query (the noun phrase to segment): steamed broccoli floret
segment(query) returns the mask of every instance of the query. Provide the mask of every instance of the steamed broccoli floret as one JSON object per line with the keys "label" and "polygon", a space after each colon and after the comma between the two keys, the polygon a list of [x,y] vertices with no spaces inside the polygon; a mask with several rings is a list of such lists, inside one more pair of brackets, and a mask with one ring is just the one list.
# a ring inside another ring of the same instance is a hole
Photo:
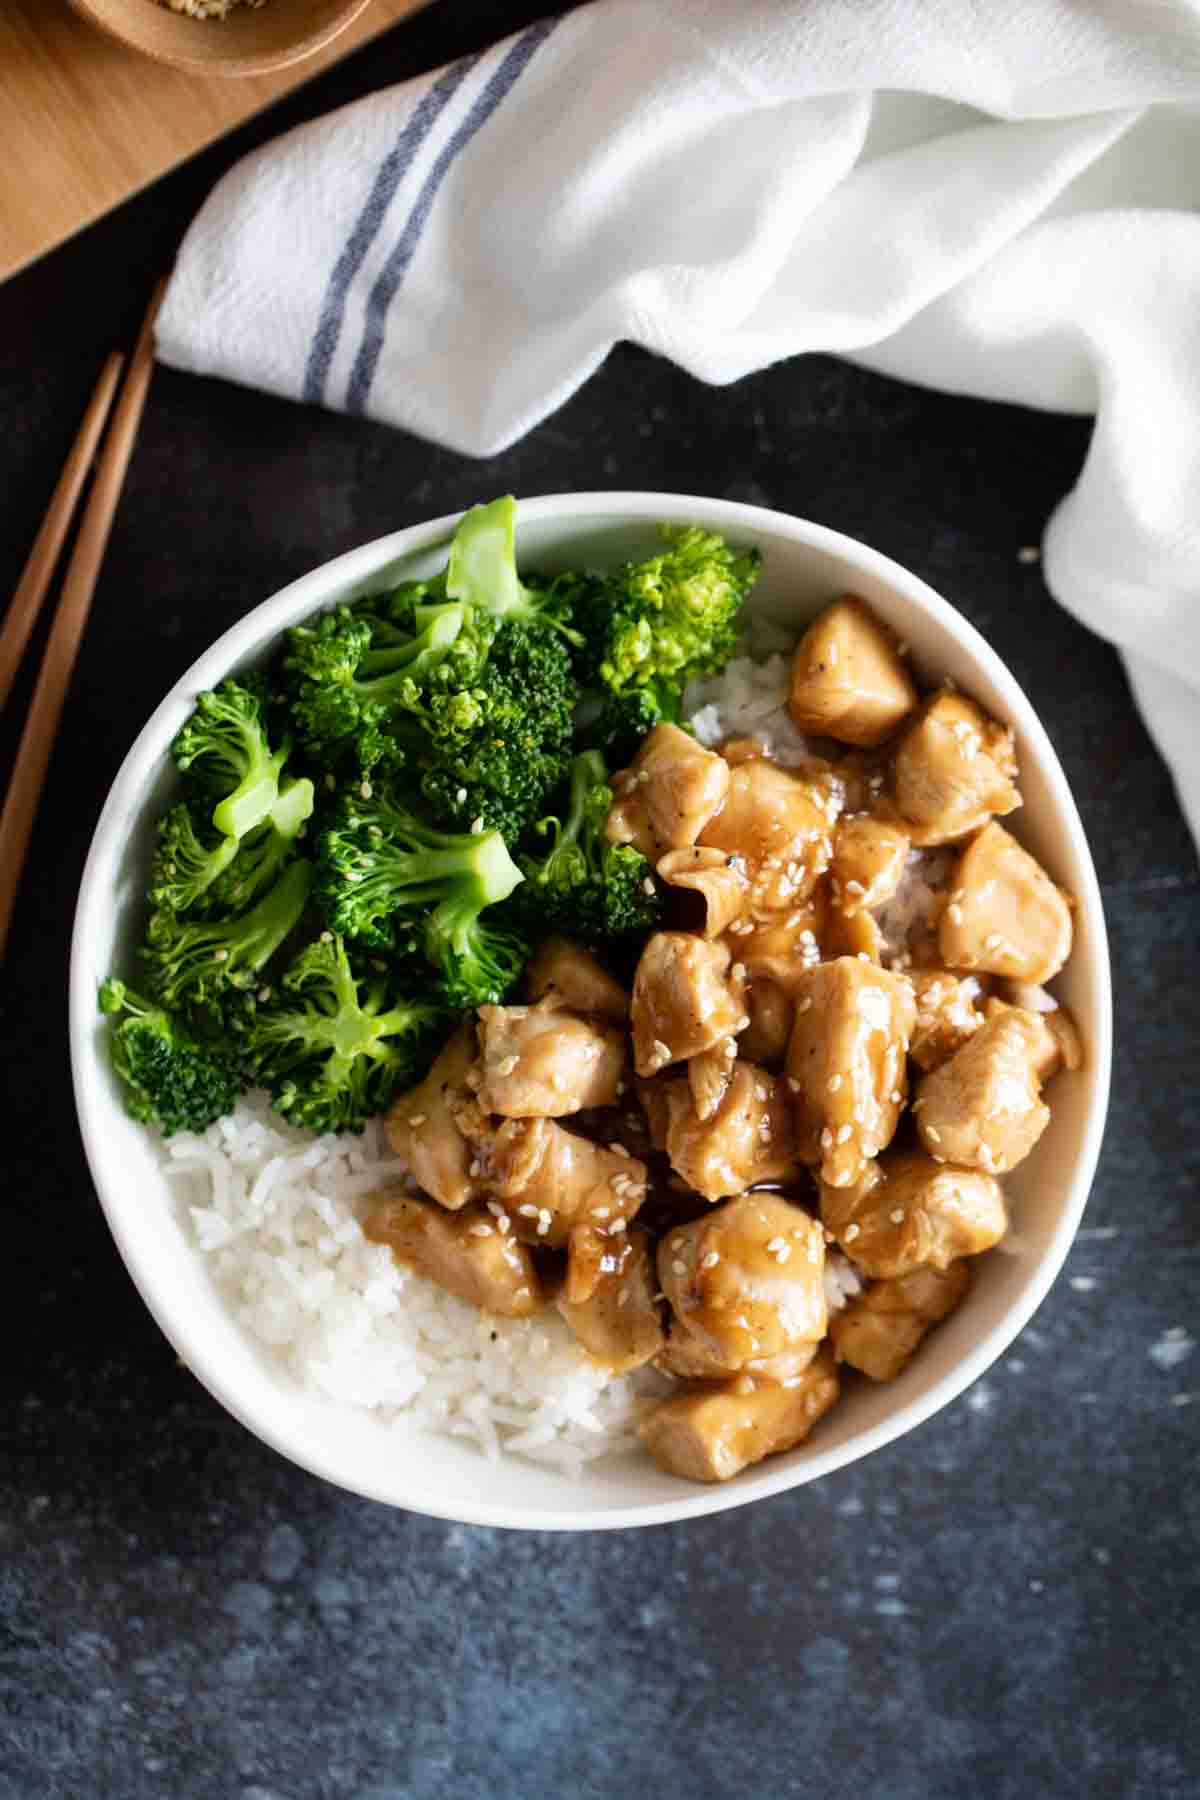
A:
{"label": "steamed broccoli floret", "polygon": [[161,907],[152,913],[142,954],[152,994],[171,1010],[208,1005],[217,1009],[233,993],[246,988],[299,921],[307,902],[311,878],[311,864],[299,859],[293,862],[250,910],[231,918],[189,919]]}
{"label": "steamed broccoli floret", "polygon": [[[404,590],[320,615],[312,624],[291,629],[282,671],[292,690],[292,714],[308,754],[336,763],[352,760],[365,771],[381,764],[396,766],[405,760],[406,749],[420,738],[407,716],[424,706],[431,694],[458,691],[475,679],[485,662],[495,628],[494,620],[461,604],[429,604]],[[430,584],[415,584],[419,595],[428,594]]]}
{"label": "steamed broccoli floret", "polygon": [[718,672],[734,653],[740,605],[758,575],[761,558],[756,550],[734,550],[720,536],[697,527],[664,527],[660,528],[670,547],[658,556],[627,567],[575,599],[576,622],[582,626],[591,657],[584,674],[613,695],[644,686],[657,690],[660,704],[695,677]]}
{"label": "steamed broccoli floret", "polygon": [[213,883],[206,896],[210,912],[239,912],[248,907],[273,884],[291,858],[297,841],[313,811],[315,796],[312,780],[303,778],[284,782],[274,805],[264,822],[243,840],[234,857]]}
{"label": "steamed broccoli floret", "polygon": [[180,802],[169,810],[158,823],[148,897],[153,907],[181,913],[194,909],[207,895],[238,854],[239,844],[236,837],[213,837],[197,824],[187,803]]}
{"label": "steamed broccoli floret", "polygon": [[266,717],[267,691],[261,676],[251,675],[224,681],[215,689],[198,695],[194,711],[175,739],[171,749],[178,767],[188,775],[194,787],[214,802],[211,816],[214,829],[223,836],[240,840],[265,818],[278,797],[279,776],[291,747],[286,740],[274,750],[269,740]]}
{"label": "steamed broccoli floret", "polygon": [[166,1137],[179,1130],[199,1132],[233,1108],[243,1085],[234,1059],[222,1048],[201,1045],[178,1019],[139,996],[119,980],[109,978],[99,989],[99,1009],[113,1020],[111,1051],[114,1068],[125,1087],[127,1112],[141,1123],[158,1125]]}
{"label": "steamed broccoli floret", "polygon": [[577,691],[567,647],[545,627],[504,624],[497,631],[487,665],[469,693],[432,701],[424,717],[429,738],[422,756],[421,790],[436,819],[446,826],[465,829],[480,821],[515,843],[542,808],[548,794],[564,780],[569,763]]}
{"label": "steamed broccoli floret", "polygon": [[577,590],[577,577],[524,583],[517,572],[515,550],[515,502],[512,496],[503,496],[485,505],[476,506],[464,515],[455,532],[444,577],[446,596],[511,622],[550,624],[577,647],[584,643],[581,634],[571,628],[570,615]]}
{"label": "steamed broccoli floret", "polygon": [[439,971],[446,994],[457,1004],[472,1005],[501,998],[518,976],[528,950],[479,918],[485,909],[505,900],[522,879],[498,831],[444,834],[417,818],[383,781],[351,789],[340,801],[336,823],[319,838],[315,896],[333,930],[370,945],[407,950],[418,940],[427,961]]}
{"label": "steamed broccoli floret", "polygon": [[301,951],[282,978],[278,991],[265,1002],[247,1008],[242,1019],[242,1055],[255,1078],[271,1086],[274,1106],[294,1124],[319,1132],[361,1130],[368,1118],[383,1110],[396,1087],[407,1082],[422,1068],[446,1022],[446,1011],[435,1000],[389,996],[386,973],[375,967],[356,973],[341,938],[328,934]]}
{"label": "steamed broccoli floret", "polygon": [[570,787],[565,819],[543,819],[539,829],[552,833],[553,843],[544,857],[522,859],[526,881],[513,900],[513,911],[543,931],[559,929],[590,940],[620,937],[626,933],[653,929],[662,915],[662,902],[646,859],[633,846],[612,844],[605,836],[605,825],[612,798],[603,757],[594,750],[579,754],[571,764]]}

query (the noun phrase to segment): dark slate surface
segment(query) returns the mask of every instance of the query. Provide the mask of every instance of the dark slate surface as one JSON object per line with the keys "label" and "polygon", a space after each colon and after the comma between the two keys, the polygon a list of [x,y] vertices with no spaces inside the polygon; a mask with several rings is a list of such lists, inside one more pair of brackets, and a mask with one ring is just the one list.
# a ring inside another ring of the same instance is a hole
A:
{"label": "dark slate surface", "polygon": [[[812,357],[719,391],[625,349],[554,420],[493,464],[472,463],[396,434],[163,372],[157,378],[52,771],[0,991],[8,1088],[5,1352],[0,1369],[0,1800],[39,1796],[260,1800],[435,1800],[554,1795],[852,1795],[870,1800],[1195,1795],[1196,1445],[1200,1356],[1163,1368],[1152,1353],[1170,1328],[1196,1328],[1200,876],[1167,776],[1134,712],[1117,657],[1050,603],[1037,568],[1017,561],[1080,464],[1087,424],[930,395]],[[877,544],[947,592],[998,646],[1043,714],[1074,784],[1105,887],[1118,988],[1118,1047],[1111,1124],[1085,1236],[1031,1329],[972,1393],[913,1436],[819,1486],[711,1520],[629,1536],[515,1537],[393,1513],[321,1485],[257,1443],[184,1374],[133,1292],[101,1221],[73,1124],[65,1044],[65,959],[77,881],[94,817],[126,745],[167,685],[217,632],[287,579],[375,534],[507,488],[526,493],[594,485],[731,494],[808,514]],[[155,272],[216,172],[275,125],[260,123],[0,291],[0,587],[11,590],[104,349],[128,338]],[[533,12],[496,5],[437,9],[287,108],[289,120],[446,57]]]}

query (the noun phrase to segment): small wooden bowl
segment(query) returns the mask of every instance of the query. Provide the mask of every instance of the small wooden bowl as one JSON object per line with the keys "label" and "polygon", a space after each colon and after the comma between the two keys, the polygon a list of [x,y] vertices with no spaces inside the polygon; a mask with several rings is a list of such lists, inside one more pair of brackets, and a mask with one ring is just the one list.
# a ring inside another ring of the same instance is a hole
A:
{"label": "small wooden bowl", "polygon": [[327,45],[365,9],[370,0],[269,0],[260,8],[239,5],[226,19],[200,19],[172,11],[149,0],[69,0],[74,10],[112,37],[161,63],[204,76],[257,76],[292,65]]}

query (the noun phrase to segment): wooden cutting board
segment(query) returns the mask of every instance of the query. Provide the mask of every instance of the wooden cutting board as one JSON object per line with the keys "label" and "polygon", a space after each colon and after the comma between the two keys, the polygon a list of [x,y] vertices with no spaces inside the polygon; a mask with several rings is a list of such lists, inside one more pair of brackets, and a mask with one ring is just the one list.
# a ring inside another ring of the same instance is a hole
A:
{"label": "wooden cutting board", "polygon": [[194,77],[162,67],[109,41],[69,10],[64,0],[0,0],[0,281],[193,154],[417,9],[422,0],[376,0],[332,45],[294,67],[270,76],[220,80]]}

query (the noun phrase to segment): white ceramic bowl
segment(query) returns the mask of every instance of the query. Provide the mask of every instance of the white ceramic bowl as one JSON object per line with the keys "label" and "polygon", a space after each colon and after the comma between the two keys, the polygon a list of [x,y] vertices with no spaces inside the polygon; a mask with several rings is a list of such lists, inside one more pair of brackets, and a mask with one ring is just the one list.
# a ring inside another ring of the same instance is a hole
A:
{"label": "white ceramic bowl", "polygon": [[1105,931],[1096,877],[1075,805],[1049,740],[1012,676],[977,632],[929,587],[887,558],[833,531],[770,510],[676,495],[597,493],[522,501],[518,514],[518,554],[529,567],[600,566],[653,552],[657,520],[693,521],[763,550],[765,567],[751,605],[797,632],[826,601],[846,590],[860,595],[910,643],[917,668],[928,680],[947,675],[1016,731],[1024,806],[1008,823],[1077,903],[1075,951],[1057,986],[1081,1026],[1087,1065],[1053,1084],[1051,1123],[1035,1151],[1006,1181],[1020,1252],[983,1258],[966,1305],[930,1337],[900,1380],[882,1387],[857,1382],[804,1446],[760,1464],[724,1486],[700,1487],[670,1478],[642,1455],[606,1461],[574,1479],[511,1457],[494,1466],[464,1443],[332,1406],[298,1392],[239,1327],[210,1284],[204,1263],[185,1235],[147,1133],[128,1119],[106,1056],[96,985],[112,969],[130,966],[153,823],[175,784],[168,748],[199,691],[261,658],[281,632],[316,610],[376,587],[390,575],[432,573],[456,520],[450,517],[404,530],[343,556],[287,587],[222,636],[172,689],[139,735],[120,770],[97,825],[79,896],[71,964],[70,1038],[78,1113],[89,1161],[115,1240],[145,1301],[182,1358],[218,1399],[259,1437],[299,1464],[353,1491],[396,1505],[462,1521],[519,1528],[611,1528],[671,1521],[743,1504],[836,1470],[921,1424],[981,1375],[1025,1325],[1058,1274],[1079,1224],[1098,1157],[1110,1081],[1111,995]]}

